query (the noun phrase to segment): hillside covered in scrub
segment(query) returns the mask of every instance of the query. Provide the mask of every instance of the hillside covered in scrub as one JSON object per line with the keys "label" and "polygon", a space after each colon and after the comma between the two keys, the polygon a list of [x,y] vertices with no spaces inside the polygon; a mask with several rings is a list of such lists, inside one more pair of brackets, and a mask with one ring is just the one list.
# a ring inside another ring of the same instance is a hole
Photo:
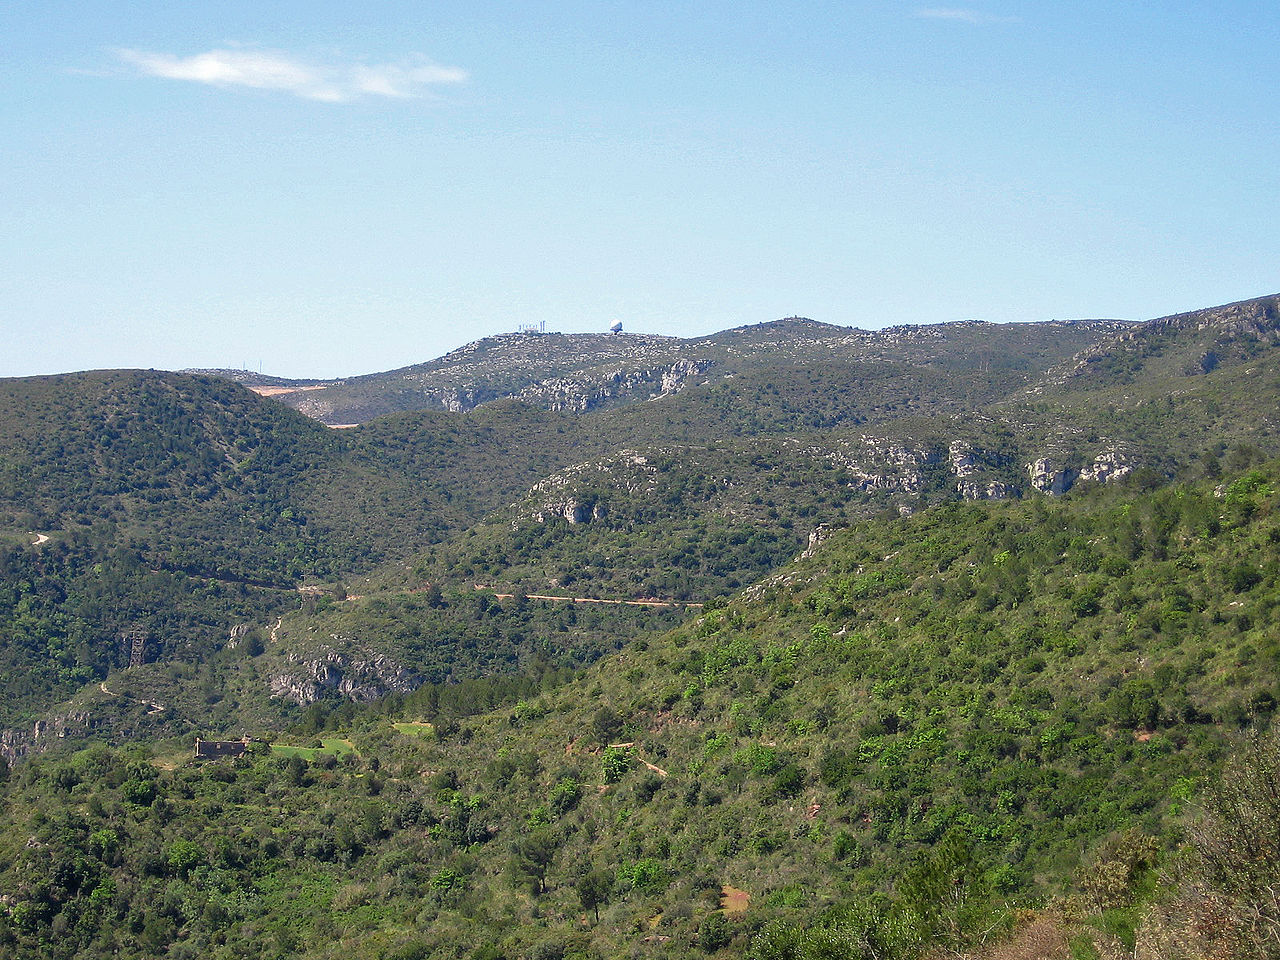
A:
{"label": "hillside covered in scrub", "polygon": [[846,415],[873,407],[866,399],[893,390],[892,379],[910,370],[927,379],[933,402],[998,396],[1030,381],[1037,373],[1129,326],[1112,320],[1000,325],[970,322],[869,331],[845,328],[796,317],[737,328],[697,339],[640,335],[520,333],[486,337],[424,364],[332,382],[305,381],[292,384],[244,372],[212,371],[252,386],[325,423],[360,423],[395,412],[438,409],[461,412],[506,399],[556,411],[580,413],[622,407],[717,385],[731,379],[805,369],[838,376],[853,391],[846,399]]}
{"label": "hillside covered in scrub", "polygon": [[[670,633],[636,642],[583,674],[554,677],[491,713],[433,685],[338,717],[312,711],[290,739],[307,745],[306,729],[342,724],[319,751],[254,748],[245,760],[190,766],[167,745],[100,748],[32,761],[11,772],[4,787],[5,937],[14,956],[259,956],[659,956],[741,950],[762,958],[801,956],[825,924],[885,939],[885,952],[840,955],[915,957],[931,946],[983,950],[1033,917],[1054,917],[1055,935],[1105,954],[1144,935],[1142,902],[1159,899],[1158,867],[1174,857],[1193,808],[1248,727],[1269,721],[1280,695],[1274,622],[1280,602],[1280,478],[1271,466],[1216,484],[1158,491],[1108,490],[1059,502],[935,506],[909,517],[875,517],[829,539],[808,556]],[[1097,872],[1129,871],[1104,885]]]}
{"label": "hillside covered in scrub", "polygon": [[[0,942],[15,957],[579,957],[724,955],[756,958],[998,956],[1103,957],[1142,955],[1244,956],[1276,915],[1250,891],[1268,889],[1266,821],[1253,797],[1214,794],[1225,763],[1266,798],[1270,722],[1279,697],[1280,298],[1268,297],[1144,323],[954,324],[864,332],[792,318],[695,339],[525,334],[480,341],[431,363],[306,391],[231,374],[106,371],[0,382]],[[194,738],[236,742],[241,758],[194,763]],[[1248,855],[1220,839],[1234,831],[1257,840]],[[299,413],[302,398],[335,405]]]}

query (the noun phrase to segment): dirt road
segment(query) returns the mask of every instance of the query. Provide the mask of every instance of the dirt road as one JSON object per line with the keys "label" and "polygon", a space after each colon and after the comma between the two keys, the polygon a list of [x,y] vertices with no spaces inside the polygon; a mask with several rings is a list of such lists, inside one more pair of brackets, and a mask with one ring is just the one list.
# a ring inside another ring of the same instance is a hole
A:
{"label": "dirt road", "polygon": [[[633,600],[593,598],[530,594],[525,594],[526,599],[558,601],[564,601],[576,603],[589,603],[611,605],[628,605],[646,607],[675,608],[681,607],[700,608],[704,605],[699,602],[683,602],[662,600],[653,598]],[[495,593],[494,596],[499,599],[513,599],[515,594]],[[476,585],[477,590],[486,589],[480,585]]]}

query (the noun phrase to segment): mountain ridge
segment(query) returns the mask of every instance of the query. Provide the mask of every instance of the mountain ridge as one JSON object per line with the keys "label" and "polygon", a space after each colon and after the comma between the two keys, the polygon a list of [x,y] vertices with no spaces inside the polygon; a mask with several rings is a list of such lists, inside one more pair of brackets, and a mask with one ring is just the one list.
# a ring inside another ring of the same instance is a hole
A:
{"label": "mountain ridge", "polygon": [[[1227,353],[1213,370],[1187,373],[1181,358],[1201,349],[1187,323],[1147,327],[1166,344],[1126,360],[1146,392],[1124,399],[1132,385],[1054,387],[1053,364],[1078,362],[1077,343],[1106,335],[1123,351],[1144,341],[1130,325],[1103,320],[1003,326],[977,321],[870,333],[792,318],[728,330],[712,338],[723,350],[710,368],[692,370],[652,401],[549,410],[544,398],[501,398],[466,411],[406,411],[338,433],[224,379],[157,372],[106,372],[4,382],[0,402],[0,461],[0,534],[21,557],[35,538],[45,551],[72,550],[73,597],[94,589],[87,572],[109,558],[113,538],[129,542],[141,563],[172,580],[145,588],[126,575],[109,630],[76,618],[69,600],[40,608],[68,679],[50,685],[50,693],[122,665],[117,635],[182,579],[280,591],[236,608],[251,620],[269,615],[293,589],[333,589],[344,579],[399,590],[482,581],[505,593],[548,594],[569,585],[596,597],[666,596],[699,603],[742,588],[801,552],[812,529],[860,523],[886,509],[909,512],[937,502],[1065,495],[1078,486],[1134,483],[1153,485],[1243,465],[1280,452],[1280,424],[1264,398],[1280,391],[1264,374],[1272,341],[1246,329],[1236,340],[1254,359]],[[202,626],[183,657],[198,659],[218,649],[236,621]],[[69,654],[57,622],[67,615],[94,653]],[[454,359],[494,350],[507,356],[528,334],[454,351]],[[124,385],[110,404],[76,391],[111,381]],[[873,341],[856,359],[833,360],[829,345]],[[625,337],[582,335],[612,351],[626,350]],[[15,699],[24,718],[54,702]],[[134,401],[150,408],[118,415],[108,410]],[[156,655],[175,656],[180,647],[164,641]],[[263,424],[239,439],[240,422]],[[198,497],[187,488],[196,474],[203,478]],[[555,348],[558,334],[533,338]]]}
{"label": "mountain ridge", "polygon": [[[21,958],[306,956],[571,960],[711,954],[802,960],[835,935],[854,958],[918,960],[935,949],[996,960],[989,937],[1032,917],[1082,957],[1133,957],[1159,862],[1179,846],[1186,810],[1245,726],[1268,723],[1280,700],[1276,631],[1280,600],[1280,344],[1266,298],[1143,327],[1105,321],[1010,326],[971,322],[855,335],[795,318],[726,332],[696,353],[649,342],[646,364],[618,365],[621,336],[584,363],[542,338],[559,372],[468,357],[512,357],[525,339],[480,345],[444,364],[456,390],[495,395],[469,409],[403,410],[339,432],[227,379],[156,372],[104,372],[0,382],[0,727],[0,866],[0,946]],[[191,738],[234,741],[242,759],[204,766],[188,760]]]}
{"label": "mountain ridge", "polygon": [[[456,380],[488,355],[552,344],[568,344],[567,353],[582,353],[581,348],[610,345],[610,351],[592,350],[595,368],[616,361],[633,367],[636,378],[621,391],[626,394],[653,382],[652,362],[656,348],[682,346],[690,349],[719,347],[736,340],[761,341],[795,340],[778,333],[820,334],[810,342],[837,340],[869,346],[881,341],[930,338],[951,329],[991,327],[1047,327],[1086,328],[1100,332],[1100,339],[1075,357],[1073,374],[1106,353],[1113,335],[1120,341],[1139,340],[1163,329],[1212,328],[1230,332],[1265,332],[1280,323],[1280,295],[1268,295],[1142,321],[1099,319],[1059,319],[1002,324],[981,320],[958,320],[925,325],[899,324],[871,330],[830,324],[798,316],[744,325],[693,338],[631,333],[567,333],[554,332],[493,334],[462,345],[437,358],[383,371],[340,378],[285,378],[242,370],[196,369],[181,371],[223,377],[278,396],[315,419],[345,425],[387,413],[435,407],[457,411],[507,397],[520,397],[547,377],[526,377],[517,388],[457,388]],[[332,402],[329,395],[369,388],[378,393],[399,393],[398,399],[383,398],[354,407]],[[617,398],[617,393],[588,397],[577,405],[584,410]],[[581,372],[580,355],[560,364],[561,373]],[[450,383],[427,386],[429,376],[448,372]],[[659,350],[671,362],[690,359]],[[638,344],[645,348],[639,356],[629,349]],[[292,391],[314,393],[310,396],[295,396]]]}
{"label": "mountain ridge", "polygon": [[231,374],[239,381],[278,393],[283,401],[326,424],[360,423],[387,413],[436,408],[458,412],[508,397],[578,413],[606,409],[677,392],[691,377],[736,375],[753,362],[767,360],[869,360],[913,345],[920,360],[936,359],[929,349],[952,334],[969,334],[972,341],[1015,340],[1012,328],[1025,327],[1072,333],[1077,347],[1122,328],[1122,322],[1101,320],[1049,321],[1026,324],[992,324],[970,321],[864,330],[793,317],[737,327],[691,339],[631,333],[611,334],[517,333],[492,335],[464,345],[436,359],[387,371],[327,381],[287,381],[240,373]]}

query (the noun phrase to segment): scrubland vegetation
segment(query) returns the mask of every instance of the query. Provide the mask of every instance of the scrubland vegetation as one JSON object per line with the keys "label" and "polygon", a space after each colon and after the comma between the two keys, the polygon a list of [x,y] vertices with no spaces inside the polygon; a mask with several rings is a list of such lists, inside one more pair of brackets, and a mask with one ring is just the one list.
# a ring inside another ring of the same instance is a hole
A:
{"label": "scrubland vegetation", "polygon": [[[648,403],[616,398],[577,415],[494,397],[467,413],[408,411],[337,433],[212,377],[112,372],[0,384],[0,753],[0,953],[17,958],[579,958],[716,956],[758,959],[1274,958],[1280,938],[1280,745],[1272,728],[1280,687],[1280,448],[1275,304],[1270,299],[1119,332],[1111,327],[983,331],[983,324],[886,334],[860,355],[820,362],[839,330],[793,321],[721,335],[733,374]],[[191,740],[253,737],[243,758],[195,762]],[[145,636],[143,663],[130,666],[129,631]],[[669,606],[590,603],[654,597]]]}

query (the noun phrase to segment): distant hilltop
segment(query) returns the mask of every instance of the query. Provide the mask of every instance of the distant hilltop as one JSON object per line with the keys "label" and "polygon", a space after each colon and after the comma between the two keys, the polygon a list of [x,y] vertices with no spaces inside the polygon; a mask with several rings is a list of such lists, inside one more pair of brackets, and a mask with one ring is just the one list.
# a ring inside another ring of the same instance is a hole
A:
{"label": "distant hilltop", "polygon": [[974,350],[1005,354],[1022,367],[1062,361],[1132,325],[1116,320],[1089,320],[1072,323],[992,324],[974,320],[925,326],[902,326],[873,331],[837,326],[797,315],[743,326],[692,339],[631,332],[621,337],[612,332],[566,334],[531,326],[473,341],[434,360],[385,372],[332,380],[292,380],[243,371],[200,370],[195,372],[232,379],[262,395],[273,396],[329,426],[358,424],[391,413],[433,409],[461,412],[502,400],[515,400],[554,411],[586,413],[669,396],[693,386],[718,382],[772,365],[875,362],[948,363],[957,351]]}
{"label": "distant hilltop", "polygon": [[[768,368],[829,363],[910,363],[952,368],[966,351],[990,357],[986,364],[1021,371],[1030,387],[1037,370],[1057,381],[1114,354],[1129,356],[1156,337],[1184,331],[1231,336],[1280,328],[1280,294],[1140,322],[1111,319],[1052,320],[1012,324],[970,319],[927,325],[896,325],[872,331],[834,325],[798,315],[736,327],[703,337],[687,338],[631,332],[561,333],[532,325],[470,342],[434,360],[383,372],[337,379],[286,379],[243,370],[207,369],[185,371],[233,380],[262,395],[276,397],[308,416],[332,426],[356,425],[383,415],[418,410],[462,412],[503,400],[514,400],[553,411],[587,413],[670,396],[693,386],[708,385]],[[1206,345],[1203,361],[1212,365],[1217,352]]]}

